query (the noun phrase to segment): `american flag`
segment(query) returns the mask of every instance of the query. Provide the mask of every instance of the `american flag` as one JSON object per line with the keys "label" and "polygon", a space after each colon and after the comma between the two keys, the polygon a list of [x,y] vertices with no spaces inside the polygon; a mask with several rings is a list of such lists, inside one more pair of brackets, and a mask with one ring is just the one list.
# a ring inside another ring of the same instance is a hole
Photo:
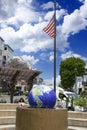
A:
{"label": "american flag", "polygon": [[48,24],[48,25],[42,30],[50,36],[53,37],[55,36],[55,22],[54,15]]}

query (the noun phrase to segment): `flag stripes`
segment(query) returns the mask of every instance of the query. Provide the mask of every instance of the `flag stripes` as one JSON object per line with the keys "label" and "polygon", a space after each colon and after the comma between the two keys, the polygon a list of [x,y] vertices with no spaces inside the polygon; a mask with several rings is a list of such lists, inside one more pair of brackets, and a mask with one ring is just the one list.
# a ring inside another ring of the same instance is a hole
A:
{"label": "flag stripes", "polygon": [[48,24],[48,25],[42,30],[50,36],[53,37],[55,36],[55,22],[54,15]]}

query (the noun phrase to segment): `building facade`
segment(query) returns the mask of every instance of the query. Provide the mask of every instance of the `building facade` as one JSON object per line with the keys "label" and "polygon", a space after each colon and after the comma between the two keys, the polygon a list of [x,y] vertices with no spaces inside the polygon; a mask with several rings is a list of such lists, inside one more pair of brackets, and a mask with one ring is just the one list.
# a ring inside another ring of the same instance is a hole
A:
{"label": "building facade", "polygon": [[86,64],[85,71],[85,72],[83,76],[83,82],[84,90],[87,91],[87,66]]}
{"label": "building facade", "polygon": [[5,44],[5,42],[1,36],[0,38],[0,66],[6,66],[6,65],[9,61],[10,60],[13,58],[13,49],[7,44]]}
{"label": "building facade", "polygon": [[85,67],[85,72],[83,76],[76,76],[76,81],[74,85],[73,89],[75,93],[80,94],[81,92],[86,91],[87,93],[87,64]]}

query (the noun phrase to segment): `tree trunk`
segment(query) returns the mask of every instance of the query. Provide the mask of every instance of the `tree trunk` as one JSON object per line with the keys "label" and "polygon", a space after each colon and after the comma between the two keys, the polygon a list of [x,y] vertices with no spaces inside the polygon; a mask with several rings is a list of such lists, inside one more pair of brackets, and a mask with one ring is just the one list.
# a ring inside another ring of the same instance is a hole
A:
{"label": "tree trunk", "polygon": [[10,98],[10,103],[13,103],[13,93],[11,91]]}
{"label": "tree trunk", "polygon": [[13,85],[11,86],[10,95],[10,103],[13,103],[14,92],[15,86]]}

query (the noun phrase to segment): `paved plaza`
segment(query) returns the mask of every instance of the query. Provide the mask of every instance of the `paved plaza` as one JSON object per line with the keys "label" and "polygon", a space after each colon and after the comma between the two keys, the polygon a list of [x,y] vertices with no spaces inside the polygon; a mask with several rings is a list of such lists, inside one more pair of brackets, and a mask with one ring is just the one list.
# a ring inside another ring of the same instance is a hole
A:
{"label": "paved plaza", "polygon": [[[12,108],[12,110],[11,110],[11,108],[10,109],[8,108],[8,111],[6,110],[6,105],[5,108],[3,107],[3,108],[1,108],[1,111],[2,111],[2,109],[3,109],[3,111],[4,113],[2,114],[2,112],[1,113],[0,117],[2,118],[2,117],[6,117],[7,114],[9,114],[9,116],[12,116],[15,117],[14,114],[16,111],[15,111],[15,107],[14,108]],[[73,122],[73,120],[70,121],[71,123],[69,124],[70,126],[68,126],[68,130],[87,130],[87,127],[83,126],[83,124],[86,123],[84,122],[82,123],[82,126],[80,122],[80,126],[79,127],[73,126],[73,125],[72,126],[70,124],[73,124],[72,122]],[[13,124],[10,123],[10,124],[7,125],[5,124],[5,125],[0,124],[0,130],[15,130],[15,123],[13,119]],[[10,100],[9,100],[10,98],[9,98],[9,95],[3,95],[3,96],[0,96],[0,98],[6,98],[7,102],[9,102]],[[76,114],[76,112],[73,112],[73,111],[68,112],[69,115],[68,116],[70,116],[70,117],[73,116],[73,118],[75,118],[74,114]],[[20,99],[21,96],[14,96],[14,99],[19,98]],[[12,114],[11,114],[11,111],[10,114],[9,114],[9,110],[11,110],[12,111]],[[83,114],[85,114],[86,117],[87,113],[85,112]],[[81,119],[82,119],[83,115],[81,115]],[[81,112],[80,114],[82,114]],[[23,97],[25,98],[24,96]],[[6,128],[6,129],[3,128]],[[7,121],[8,122],[8,120]],[[3,122],[1,121],[1,122]],[[5,104],[4,104],[5,105]],[[16,104],[15,104],[16,105]],[[6,111],[5,110],[6,110]],[[79,114],[79,113],[78,114]],[[8,118],[7,118],[8,119]],[[9,119],[10,120],[10,119]],[[84,119],[83,119],[84,120]],[[11,120],[12,121],[12,120]],[[83,126],[83,127],[82,127]]]}
{"label": "paved plaza", "polygon": [[87,130],[87,127],[80,127],[70,126],[69,125],[68,130]]}

